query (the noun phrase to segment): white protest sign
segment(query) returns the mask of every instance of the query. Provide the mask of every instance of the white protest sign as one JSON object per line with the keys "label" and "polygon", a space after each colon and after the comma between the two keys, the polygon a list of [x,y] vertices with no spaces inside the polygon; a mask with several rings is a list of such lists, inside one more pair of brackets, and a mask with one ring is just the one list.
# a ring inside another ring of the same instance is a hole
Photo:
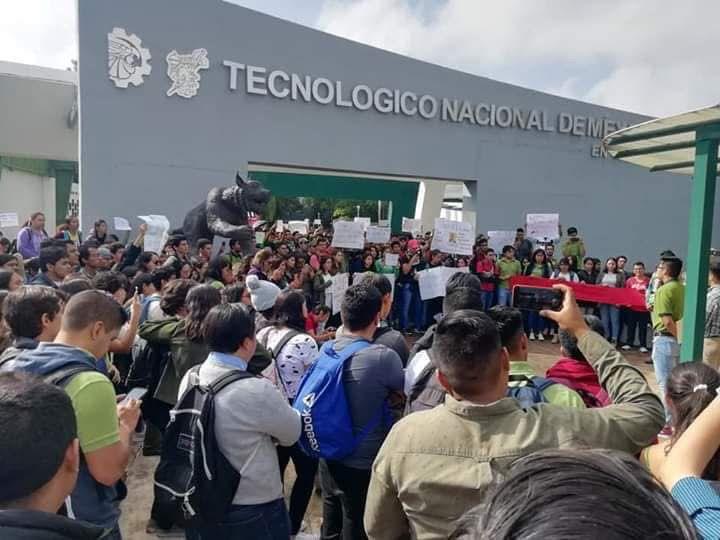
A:
{"label": "white protest sign", "polygon": [[473,247],[475,239],[475,228],[474,224],[461,221],[454,221],[442,218],[436,218],[432,244],[432,248],[445,253],[473,256]]}
{"label": "white protest sign", "polygon": [[170,227],[169,221],[167,217],[160,215],[150,215],[146,216],[138,216],[138,218],[145,222],[148,226],[144,239],[144,250],[154,252],[158,254],[161,253],[167,240],[167,234]]}
{"label": "white protest sign", "polygon": [[132,227],[127,219],[122,217],[114,217],[114,231],[131,231]]}
{"label": "white protest sign", "polygon": [[255,239],[256,245],[260,246],[264,243],[266,235],[266,233],[261,231],[256,231],[255,234]]}
{"label": "white protest sign", "polygon": [[430,269],[421,271],[417,273],[421,299],[426,300],[438,297],[445,297],[445,289],[447,282],[457,272],[466,273],[470,270],[466,267],[461,268],[441,267],[437,267]]}
{"label": "white protest sign", "polygon": [[501,254],[502,252],[502,248],[506,245],[514,246],[516,235],[516,231],[511,230],[509,231],[488,231],[488,243],[491,248],[495,250],[496,253]]}
{"label": "white protest sign", "polygon": [[406,232],[411,233],[414,235],[420,234],[422,230],[422,223],[420,219],[414,219],[403,217],[402,220],[402,232]]}
{"label": "white protest sign", "polygon": [[381,227],[389,227],[390,225],[390,221],[387,219],[379,219],[378,221],[378,225]]}
{"label": "white protest sign", "polygon": [[7,212],[5,213],[0,213],[0,228],[15,227],[19,226],[18,214],[13,212]]}
{"label": "white protest sign", "polygon": [[322,224],[322,222],[320,219],[316,219],[312,221],[314,226],[318,226]]}
{"label": "white protest sign", "polygon": [[329,289],[331,290],[332,303],[331,307],[333,314],[340,312],[343,298],[346,291],[349,285],[349,273],[340,273],[332,276],[332,283]]}
{"label": "white protest sign", "polygon": [[386,266],[393,267],[397,267],[399,263],[399,255],[397,254],[389,253],[385,253],[384,260],[385,267]]}
{"label": "white protest sign", "polygon": [[288,226],[289,230],[294,233],[298,232],[302,234],[307,234],[308,230],[308,225],[306,221],[289,221]]}
{"label": "white protest sign", "polygon": [[371,218],[367,217],[355,217],[354,220],[355,223],[361,223],[363,226],[363,231],[367,230],[371,223]]}
{"label": "white protest sign", "polygon": [[390,239],[391,231],[389,227],[368,226],[366,230],[366,240],[368,243],[383,244],[388,243]]}
{"label": "white protest sign", "polygon": [[559,238],[559,213],[553,213],[551,214],[527,214],[526,221],[526,232],[527,236],[539,240],[550,240]]}
{"label": "white protest sign", "polygon": [[284,228],[285,228],[283,220],[278,220],[276,221],[275,230],[278,232],[284,232]]}
{"label": "white protest sign", "polygon": [[334,223],[334,230],[332,242],[332,247],[362,250],[364,247],[364,237],[363,224],[359,222],[338,221]]}

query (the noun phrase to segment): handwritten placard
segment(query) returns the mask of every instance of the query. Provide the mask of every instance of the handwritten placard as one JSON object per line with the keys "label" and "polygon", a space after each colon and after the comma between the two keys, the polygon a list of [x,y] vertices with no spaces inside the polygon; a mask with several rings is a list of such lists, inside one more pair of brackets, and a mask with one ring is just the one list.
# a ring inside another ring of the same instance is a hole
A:
{"label": "handwritten placard", "polygon": [[338,221],[334,223],[334,230],[332,242],[332,246],[342,248],[362,250],[364,246],[364,237],[363,224],[360,222]]}
{"label": "handwritten placard", "polygon": [[432,248],[439,250],[445,253],[472,256],[475,237],[475,228],[474,224],[461,221],[455,221],[442,218],[436,218],[432,244]]}

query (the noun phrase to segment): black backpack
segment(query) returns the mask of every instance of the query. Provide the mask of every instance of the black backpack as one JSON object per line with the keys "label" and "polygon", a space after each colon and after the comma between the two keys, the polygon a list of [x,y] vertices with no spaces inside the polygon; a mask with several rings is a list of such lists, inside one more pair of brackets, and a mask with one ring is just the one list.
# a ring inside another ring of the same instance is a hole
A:
{"label": "black backpack", "polygon": [[214,431],[215,420],[214,407],[214,398],[224,388],[237,381],[255,377],[247,371],[233,370],[206,386],[199,384],[199,364],[190,370],[189,385],[170,414],[170,420],[164,434],[161,458],[154,475],[154,489],[157,514],[182,526],[188,526],[219,521],[226,513],[233,500],[241,476],[219,449]]}

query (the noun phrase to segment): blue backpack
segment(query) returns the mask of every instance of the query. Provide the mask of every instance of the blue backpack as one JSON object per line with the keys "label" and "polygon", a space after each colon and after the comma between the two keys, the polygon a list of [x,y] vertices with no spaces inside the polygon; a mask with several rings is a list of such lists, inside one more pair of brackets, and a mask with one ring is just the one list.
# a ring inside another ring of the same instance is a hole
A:
{"label": "blue backpack", "polygon": [[506,395],[517,400],[522,408],[528,408],[539,403],[548,403],[543,393],[549,386],[557,383],[553,380],[535,376],[533,377],[528,377],[524,375],[512,375],[508,378],[510,383],[520,383],[512,386],[508,386]]}
{"label": "blue backpack", "polygon": [[343,382],[343,368],[345,363],[351,356],[370,345],[366,340],[360,340],[352,343],[339,352],[334,350],[334,341],[327,342],[322,347],[318,358],[305,374],[300,384],[293,406],[301,414],[302,430],[298,443],[303,451],[311,457],[338,460],[352,454],[368,433],[375,429],[383,416],[385,403],[377,416],[356,435],[353,430],[353,424]]}

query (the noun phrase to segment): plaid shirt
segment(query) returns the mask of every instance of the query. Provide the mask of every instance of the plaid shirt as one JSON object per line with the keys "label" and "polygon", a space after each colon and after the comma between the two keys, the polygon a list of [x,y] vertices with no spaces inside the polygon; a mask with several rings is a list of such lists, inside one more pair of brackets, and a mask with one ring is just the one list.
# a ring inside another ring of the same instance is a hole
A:
{"label": "plaid shirt", "polygon": [[720,337],[720,286],[712,286],[707,293],[706,314],[705,329],[704,338],[711,338]]}

